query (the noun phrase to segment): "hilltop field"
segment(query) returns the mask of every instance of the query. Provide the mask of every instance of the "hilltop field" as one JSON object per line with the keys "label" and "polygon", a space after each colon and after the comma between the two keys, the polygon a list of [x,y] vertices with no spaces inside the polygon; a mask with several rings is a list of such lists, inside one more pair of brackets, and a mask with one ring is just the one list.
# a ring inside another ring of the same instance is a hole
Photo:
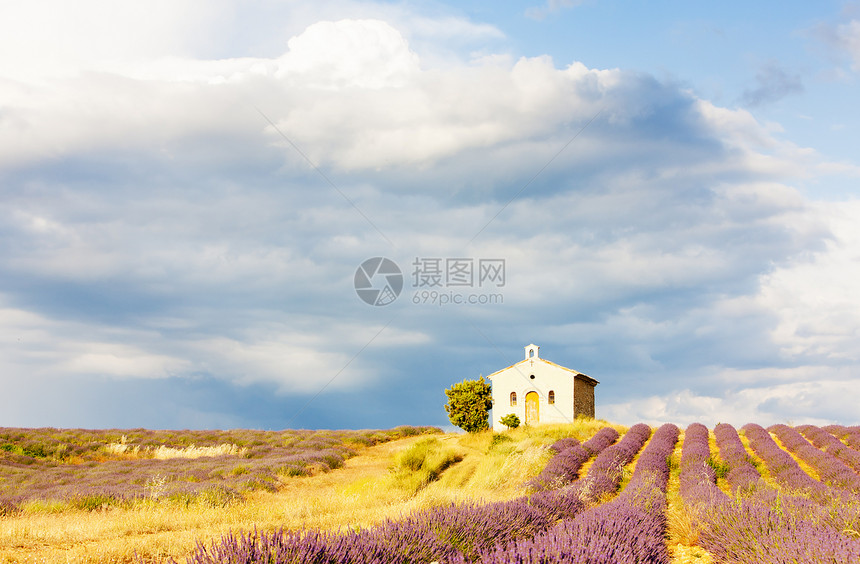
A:
{"label": "hilltop field", "polygon": [[308,562],[506,562],[709,563],[735,562],[860,563],[860,427],[717,425],[713,430],[697,424],[682,428],[669,424],[654,428],[639,423],[630,428],[585,418],[573,424],[520,428],[503,433],[447,434],[430,427],[404,427],[383,431],[197,431],[0,429],[0,563],[77,562],[303,563]]}

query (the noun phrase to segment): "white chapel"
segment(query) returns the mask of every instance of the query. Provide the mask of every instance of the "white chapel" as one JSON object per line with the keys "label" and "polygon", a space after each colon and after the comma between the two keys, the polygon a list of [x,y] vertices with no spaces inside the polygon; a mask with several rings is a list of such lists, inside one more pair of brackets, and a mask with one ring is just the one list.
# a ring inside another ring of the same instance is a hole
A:
{"label": "white chapel", "polygon": [[599,382],[595,379],[574,370],[559,365],[539,357],[539,346],[530,344],[525,347],[525,359],[488,376],[492,387],[493,406],[491,412],[492,427],[495,432],[507,429],[498,420],[511,413],[516,414],[525,425],[535,425],[541,423],[572,423],[576,416],[595,417],[594,388]]}

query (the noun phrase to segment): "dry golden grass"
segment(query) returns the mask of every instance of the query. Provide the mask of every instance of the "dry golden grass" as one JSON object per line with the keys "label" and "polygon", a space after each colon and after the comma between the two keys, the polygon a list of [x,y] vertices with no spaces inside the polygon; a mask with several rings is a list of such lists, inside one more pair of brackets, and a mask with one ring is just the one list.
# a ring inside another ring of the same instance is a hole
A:
{"label": "dry golden grass", "polygon": [[130,445],[123,441],[108,444],[103,448],[108,454],[126,459],[152,458],[160,460],[175,459],[189,459],[227,455],[240,456],[244,454],[247,449],[240,449],[236,444],[224,444],[209,446],[200,446],[192,445],[182,448],[177,448],[160,445],[156,447],[149,447],[137,445]]}
{"label": "dry golden grass", "polygon": [[365,526],[381,520],[397,507],[409,501],[408,496],[395,489],[385,486],[393,453],[420,439],[412,437],[365,449],[360,456],[347,461],[345,467],[337,471],[312,477],[287,479],[277,493],[258,491],[248,493],[244,502],[225,507],[215,507],[194,503],[187,507],[166,501],[137,503],[131,507],[118,507],[92,512],[68,510],[57,513],[34,512],[0,518],[0,562],[75,562],[86,563],[133,562],[135,553],[147,557],[183,557],[193,548],[196,540],[207,540],[229,531],[308,527],[328,529],[358,525]]}
{"label": "dry golden grass", "polygon": [[672,564],[712,564],[714,561],[712,555],[701,547],[695,546],[691,546],[678,545],[670,548],[672,555]]}
{"label": "dry golden grass", "polygon": [[[498,434],[487,432],[469,435],[447,434],[434,436],[443,447],[451,449],[462,459],[442,473],[437,480],[416,487],[392,471],[396,455],[427,437],[416,436],[362,449],[356,457],[347,460],[343,468],[316,476],[286,478],[276,493],[261,491],[248,492],[244,501],[223,508],[195,502],[187,506],[165,500],[148,501],[89,512],[47,502],[35,503],[22,513],[0,517],[0,563],[134,563],[136,554],[154,562],[171,556],[182,562],[198,541],[208,542],[230,531],[273,531],[280,528],[333,530],[365,527],[418,510],[443,504],[477,500],[490,501],[511,499],[526,492],[521,484],[541,470],[551,454],[545,446],[567,435],[584,441],[607,423],[602,421],[582,420],[573,425],[552,425],[517,429]],[[616,426],[620,433],[627,429]]]}

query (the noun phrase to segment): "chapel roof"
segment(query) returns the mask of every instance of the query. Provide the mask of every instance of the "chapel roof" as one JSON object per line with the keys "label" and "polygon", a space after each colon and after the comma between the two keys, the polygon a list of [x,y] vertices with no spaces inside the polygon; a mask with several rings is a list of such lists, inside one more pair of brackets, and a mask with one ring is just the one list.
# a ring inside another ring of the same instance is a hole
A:
{"label": "chapel roof", "polygon": [[539,358],[531,359],[527,358],[512,365],[492,373],[485,378],[491,379],[496,375],[502,372],[522,365],[529,361],[533,361],[536,360],[571,373],[573,374],[574,378],[579,379],[593,385],[599,384],[599,381],[585,374],[569,368],[560,365],[551,361],[538,357]]}

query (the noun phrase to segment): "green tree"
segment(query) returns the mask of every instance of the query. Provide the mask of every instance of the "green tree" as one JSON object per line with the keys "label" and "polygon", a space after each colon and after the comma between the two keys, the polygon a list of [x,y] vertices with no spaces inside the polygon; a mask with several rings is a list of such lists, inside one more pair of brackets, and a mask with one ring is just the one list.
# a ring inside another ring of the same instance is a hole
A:
{"label": "green tree", "polygon": [[500,423],[511,429],[517,428],[520,424],[520,418],[515,414],[512,413],[505,416],[500,419]]}
{"label": "green tree", "polygon": [[481,377],[476,380],[465,380],[445,390],[449,402],[444,406],[452,423],[468,432],[478,432],[489,428],[489,411],[492,406],[491,386]]}

